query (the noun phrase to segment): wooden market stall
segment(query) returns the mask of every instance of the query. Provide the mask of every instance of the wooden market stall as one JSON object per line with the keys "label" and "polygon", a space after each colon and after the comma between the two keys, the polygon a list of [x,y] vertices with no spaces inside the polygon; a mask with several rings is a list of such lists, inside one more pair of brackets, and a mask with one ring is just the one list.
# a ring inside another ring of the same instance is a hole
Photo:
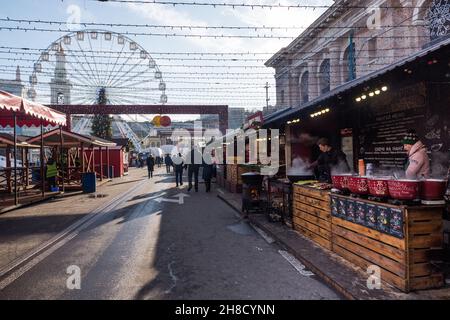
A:
{"label": "wooden market stall", "polygon": [[96,137],[88,135],[84,135],[59,129],[54,129],[35,137],[30,138],[26,141],[31,144],[42,140],[45,147],[49,148],[54,159],[58,159],[59,166],[58,169],[58,183],[62,190],[80,190],[82,187],[82,174],[86,172],[95,172],[99,180],[110,178],[110,170],[106,169],[110,167],[110,148],[114,148],[116,144],[112,142]]}
{"label": "wooden market stall", "polygon": [[[0,168],[4,181],[5,187],[0,192],[1,201],[0,204],[0,212],[12,209],[20,205],[27,204],[44,199],[50,196],[53,196],[59,192],[45,193],[45,179],[42,179],[45,173],[44,162],[44,147],[41,140],[35,144],[28,143],[22,138],[17,136],[17,128],[25,126],[40,126],[42,133],[45,126],[62,126],[66,125],[66,116],[50,108],[8,93],[0,90],[0,127],[12,127],[13,135],[3,135],[1,139],[0,149],[4,150],[4,165]],[[40,155],[39,167],[34,168],[29,164],[28,150],[39,147]]]}
{"label": "wooden market stall", "polygon": [[[392,175],[397,170],[402,171],[406,156],[401,140],[408,129],[414,128],[427,146],[432,169],[431,176],[448,180],[450,147],[449,123],[450,87],[448,80],[450,73],[450,38],[420,51],[414,55],[378,71],[347,83],[301,106],[290,109],[264,120],[267,127],[285,127],[286,141],[285,151],[287,170],[296,156],[312,161],[316,159],[314,139],[323,136],[328,138],[334,147],[344,151],[351,168],[349,174],[358,175],[358,162],[373,164],[375,175]],[[402,201],[391,195],[380,197],[368,194],[356,194],[347,190],[335,190],[318,183],[293,183],[293,228],[316,244],[339,255],[360,268],[364,272],[371,266],[380,267],[381,280],[406,292],[423,289],[438,288],[444,285],[444,260],[449,260],[449,252],[444,251],[443,218],[445,207],[444,195],[435,201],[426,201],[422,198],[411,201]]]}

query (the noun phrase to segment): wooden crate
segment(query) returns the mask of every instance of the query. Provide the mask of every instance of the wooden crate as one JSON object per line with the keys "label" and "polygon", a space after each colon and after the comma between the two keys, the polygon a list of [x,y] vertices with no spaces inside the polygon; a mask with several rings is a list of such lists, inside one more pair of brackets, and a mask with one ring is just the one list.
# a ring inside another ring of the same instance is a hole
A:
{"label": "wooden crate", "polygon": [[[430,261],[435,249],[442,247],[442,207],[416,206],[412,207],[402,206],[382,205],[386,207],[399,208],[403,211],[404,219],[404,238],[399,238],[338,217],[332,216],[332,250],[342,257],[365,270],[372,265],[379,266],[381,271],[381,279],[405,292],[413,290],[436,288],[444,284],[443,274],[434,268]],[[366,200],[357,200],[372,203]]]}
{"label": "wooden crate", "polygon": [[298,231],[311,240],[323,247],[330,250],[332,249],[331,240],[332,237],[331,232],[331,222],[330,203],[329,192],[315,189],[303,186],[294,185],[293,190],[293,228]]}

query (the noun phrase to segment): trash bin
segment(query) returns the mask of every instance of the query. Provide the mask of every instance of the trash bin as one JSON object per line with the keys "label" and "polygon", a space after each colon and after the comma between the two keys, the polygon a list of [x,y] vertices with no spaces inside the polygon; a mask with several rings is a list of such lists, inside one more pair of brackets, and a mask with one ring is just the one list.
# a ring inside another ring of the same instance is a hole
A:
{"label": "trash bin", "polygon": [[84,193],[92,193],[96,192],[96,174],[93,172],[89,172],[87,173],[83,173],[82,176],[82,189]]}

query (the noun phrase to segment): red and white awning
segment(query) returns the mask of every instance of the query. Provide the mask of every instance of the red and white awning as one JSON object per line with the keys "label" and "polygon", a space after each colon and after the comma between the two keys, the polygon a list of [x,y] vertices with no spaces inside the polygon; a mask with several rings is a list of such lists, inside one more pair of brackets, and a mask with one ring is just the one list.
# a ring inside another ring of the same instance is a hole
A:
{"label": "red and white awning", "polygon": [[13,114],[16,113],[17,121],[17,125],[21,127],[24,126],[40,126],[42,121],[43,126],[52,125],[59,125],[66,126],[66,115],[48,107],[25,99],[0,90],[0,126],[14,126],[14,121]]}

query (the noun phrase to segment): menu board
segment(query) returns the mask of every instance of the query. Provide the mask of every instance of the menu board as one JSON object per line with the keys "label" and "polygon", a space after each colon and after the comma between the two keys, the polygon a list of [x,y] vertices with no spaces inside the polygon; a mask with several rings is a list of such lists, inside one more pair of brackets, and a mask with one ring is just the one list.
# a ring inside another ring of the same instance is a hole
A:
{"label": "menu board", "polygon": [[335,195],[331,195],[331,212],[333,216],[367,227],[398,238],[404,238],[404,220],[403,211],[400,209],[388,207],[381,204],[366,203],[362,201],[358,201]]}
{"label": "menu board", "polygon": [[371,105],[366,108],[361,116],[358,133],[359,157],[364,158],[366,163],[373,163],[377,169],[384,170],[403,169],[406,161],[406,153],[401,142],[408,129],[414,129],[428,148],[430,156],[433,161],[433,153],[449,153],[450,143],[450,118],[448,114],[449,101],[448,94],[444,95],[435,91],[444,91],[450,88],[435,88],[427,90],[426,83],[419,83],[395,92],[384,93],[372,101]]}

